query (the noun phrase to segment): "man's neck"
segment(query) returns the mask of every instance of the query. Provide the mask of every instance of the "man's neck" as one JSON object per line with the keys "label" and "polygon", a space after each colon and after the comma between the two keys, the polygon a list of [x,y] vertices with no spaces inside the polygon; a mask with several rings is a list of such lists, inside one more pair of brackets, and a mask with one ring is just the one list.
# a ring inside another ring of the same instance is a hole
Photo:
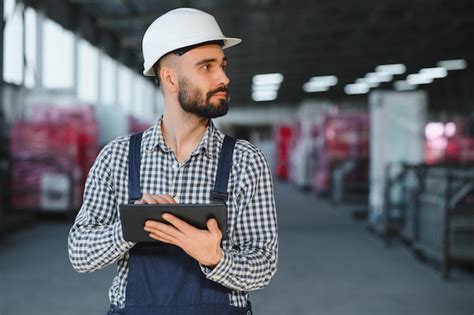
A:
{"label": "man's neck", "polygon": [[175,154],[176,158],[180,164],[184,163],[193,151],[199,144],[206,131],[209,121],[208,119],[201,118],[185,112],[180,109],[177,111],[166,111],[165,108],[161,128],[164,140],[166,144]]}

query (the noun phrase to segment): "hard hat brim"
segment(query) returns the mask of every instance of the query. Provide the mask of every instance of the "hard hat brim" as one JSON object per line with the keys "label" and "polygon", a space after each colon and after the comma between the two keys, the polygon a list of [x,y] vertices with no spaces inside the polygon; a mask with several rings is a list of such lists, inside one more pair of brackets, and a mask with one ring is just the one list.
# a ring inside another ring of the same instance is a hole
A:
{"label": "hard hat brim", "polygon": [[[221,40],[225,43],[224,44],[221,49],[225,49],[234,46],[238,44],[242,41],[240,38],[234,38],[226,37],[218,38],[214,37],[209,39],[203,40],[199,40],[201,41],[191,43],[182,47],[176,48],[177,49],[192,45],[195,45],[201,43],[205,43],[211,41]],[[165,55],[175,50],[175,49],[172,50],[167,52],[156,58],[155,62],[144,70],[143,73],[146,76],[155,76],[154,70],[153,69],[153,65],[160,59]]]}

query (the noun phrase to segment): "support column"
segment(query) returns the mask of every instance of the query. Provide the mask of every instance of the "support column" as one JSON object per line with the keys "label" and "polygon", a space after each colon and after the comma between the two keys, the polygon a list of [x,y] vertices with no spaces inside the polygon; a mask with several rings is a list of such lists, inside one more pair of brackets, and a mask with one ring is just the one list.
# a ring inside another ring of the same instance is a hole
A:
{"label": "support column", "polygon": [[40,89],[44,87],[43,74],[43,62],[44,64],[43,55],[43,30],[44,12],[40,10],[37,10],[36,29],[36,68],[35,87]]}
{"label": "support column", "polygon": [[114,60],[114,64],[113,75],[115,79],[114,82],[114,89],[113,106],[120,107],[119,102],[119,62],[118,60]]}
{"label": "support column", "polygon": [[99,45],[98,49],[98,53],[97,72],[97,101],[95,105],[97,106],[104,103],[104,97],[102,77],[103,77],[102,68],[104,60],[104,52]]}
{"label": "support column", "polygon": [[130,100],[128,104],[126,104],[126,106],[128,113],[129,113],[136,117],[136,115],[133,109],[137,105],[135,102],[136,88],[135,82],[135,78],[134,74],[130,68],[128,68],[130,79],[130,85],[131,89],[130,96]]}
{"label": "support column", "polygon": [[3,232],[4,226],[3,222],[5,222],[6,204],[5,188],[7,187],[6,177],[7,165],[7,149],[5,149],[6,143],[6,129],[5,125],[6,123],[4,115],[3,100],[3,88],[4,84],[3,75],[3,63],[4,47],[3,43],[4,33],[3,25],[4,19],[4,0],[0,0],[0,15],[1,19],[0,28],[0,147],[0,214],[0,232]]}
{"label": "support column", "polygon": [[73,42],[73,90],[77,98],[79,98],[79,37],[80,35],[78,32],[74,33]]}
{"label": "support column", "polygon": [[21,65],[22,77],[20,85],[24,88],[25,86],[27,71],[26,47],[26,25],[25,12],[26,8],[24,4],[23,3],[19,4],[16,4],[20,6],[19,8],[21,11],[22,34],[22,60]]}
{"label": "support column", "polygon": [[[4,112],[3,92],[4,84],[3,74],[4,72],[4,14],[4,0],[0,0],[0,15],[1,19],[0,28],[0,141],[1,143],[4,135],[6,120]],[[0,147],[0,160],[2,159],[1,152],[2,152]],[[1,215],[1,209],[0,211],[0,217]],[[0,219],[1,222],[1,216]]]}
{"label": "support column", "polygon": [[0,15],[2,23],[0,23],[0,115],[3,115],[3,81],[3,61],[4,49],[3,45],[4,37],[4,31],[3,27],[4,17],[3,18],[4,12],[4,0],[0,0]]}

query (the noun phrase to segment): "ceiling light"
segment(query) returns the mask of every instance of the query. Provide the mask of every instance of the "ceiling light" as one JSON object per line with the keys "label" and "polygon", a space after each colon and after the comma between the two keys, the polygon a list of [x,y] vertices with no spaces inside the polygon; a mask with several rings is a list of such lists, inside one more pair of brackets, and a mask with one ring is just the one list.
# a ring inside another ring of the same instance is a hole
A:
{"label": "ceiling light", "polygon": [[369,85],[367,84],[362,83],[358,83],[356,84],[350,84],[346,85],[344,89],[347,95],[348,94],[367,94],[370,89]]}
{"label": "ceiling light", "polygon": [[[379,79],[373,76],[369,77],[366,76],[365,78],[361,78],[366,81],[364,82],[370,85],[376,84],[380,84],[379,80],[377,80]],[[360,81],[359,83],[365,83],[361,81]]]}
{"label": "ceiling light", "polygon": [[283,81],[283,75],[280,73],[272,73],[268,74],[262,74],[254,75],[253,79],[252,81],[254,85],[258,85],[275,84],[281,84]]}
{"label": "ceiling light", "polygon": [[410,84],[413,85],[425,84],[429,84],[433,82],[433,78],[425,74],[418,73],[416,74],[412,74],[408,76],[406,81]]}
{"label": "ceiling light", "polygon": [[309,82],[317,82],[321,84],[322,85],[333,86],[337,85],[338,81],[338,79],[336,76],[332,75],[327,75],[329,76],[315,76],[310,79]]}
{"label": "ceiling light", "polygon": [[455,59],[453,60],[443,60],[438,62],[437,65],[437,66],[442,67],[448,70],[448,71],[457,70],[461,70],[466,69],[467,65],[467,64],[466,60],[462,59]]}
{"label": "ceiling light", "polygon": [[365,78],[360,78],[355,81],[356,84],[361,83],[369,85],[370,88],[376,88],[380,86],[380,84],[377,80]]}
{"label": "ceiling light", "polygon": [[398,91],[405,91],[414,90],[418,87],[415,85],[410,84],[406,81],[400,80],[399,81],[395,81],[393,87],[394,85],[394,89]]}
{"label": "ceiling light", "polygon": [[388,64],[386,65],[380,65],[376,67],[375,71],[380,72],[385,72],[389,73],[393,75],[397,75],[405,73],[406,69],[406,66],[403,64]]}
{"label": "ceiling light", "polygon": [[447,76],[447,72],[446,68],[442,67],[435,67],[433,68],[425,68],[420,70],[419,72],[420,74],[424,74],[431,77],[432,78],[443,78]]}
{"label": "ceiling light", "polygon": [[252,91],[276,91],[280,88],[280,84],[278,83],[274,84],[256,85],[252,85]]}
{"label": "ceiling light", "polygon": [[305,83],[303,86],[303,90],[308,93],[317,92],[322,92],[330,90],[328,85],[323,85],[318,82],[310,82],[312,81]]}
{"label": "ceiling light", "polygon": [[253,92],[252,95],[252,99],[255,101],[268,101],[275,100],[277,97],[277,91],[259,91],[257,92]]}
{"label": "ceiling light", "polygon": [[365,77],[373,81],[378,82],[388,82],[392,80],[393,79],[393,75],[391,73],[387,72],[370,72],[372,73],[367,73]]}

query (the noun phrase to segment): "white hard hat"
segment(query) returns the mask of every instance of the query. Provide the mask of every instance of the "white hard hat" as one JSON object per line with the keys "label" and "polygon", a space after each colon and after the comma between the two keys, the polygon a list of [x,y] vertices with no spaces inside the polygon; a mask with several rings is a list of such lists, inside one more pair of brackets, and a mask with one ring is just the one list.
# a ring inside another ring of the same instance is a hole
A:
{"label": "white hard hat", "polygon": [[153,65],[161,58],[165,55],[180,48],[213,41],[223,41],[223,49],[233,46],[241,42],[241,39],[235,38],[231,38],[224,36],[215,19],[212,15],[196,9],[190,8],[179,8],[170,11],[159,17],[149,26],[144,35],[142,45],[144,61],[144,69],[143,74],[147,76],[154,76]]}

